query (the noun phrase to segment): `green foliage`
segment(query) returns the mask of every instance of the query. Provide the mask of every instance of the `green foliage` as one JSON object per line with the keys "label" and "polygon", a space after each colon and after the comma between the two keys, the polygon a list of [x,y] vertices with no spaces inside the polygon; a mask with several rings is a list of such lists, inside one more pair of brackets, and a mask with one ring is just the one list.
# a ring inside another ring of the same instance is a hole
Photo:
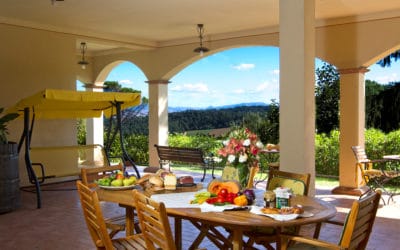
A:
{"label": "green foliage", "polygon": [[369,129],[365,131],[365,149],[367,154],[370,159],[377,159],[381,158],[386,154],[384,148],[385,150],[385,147],[386,135],[381,131],[377,129]]}
{"label": "green foliage", "polygon": [[377,128],[381,129],[385,133],[396,130],[400,128],[400,114],[398,111],[400,108],[400,83],[393,83],[386,85],[380,85],[376,82],[366,81],[366,128]]}
{"label": "green foliage", "polygon": [[211,154],[216,155],[216,151],[221,147],[222,147],[222,142],[210,136],[198,134],[199,135],[190,136],[185,134],[179,133],[175,133],[177,134],[170,134],[168,140],[168,146],[183,147],[198,148],[202,149],[205,154],[207,155]]}
{"label": "green foliage", "polygon": [[[1,117],[0,118],[0,144],[7,144],[8,142],[7,136],[8,134],[8,130],[7,126],[9,122],[15,119],[20,115],[16,113],[9,113],[7,114],[6,114]],[[4,108],[0,108],[0,112],[1,114],[4,110]]]}
{"label": "green foliage", "polygon": [[385,150],[386,154],[390,155],[395,154],[399,154],[400,150],[400,130],[396,130],[391,132],[386,135],[385,148]]}
{"label": "green foliage", "polygon": [[324,63],[321,69],[320,68],[316,69],[316,86],[315,90],[316,112],[316,127],[318,132],[323,133],[328,133],[334,129],[338,129],[339,123],[339,98],[340,94],[339,81],[339,75],[336,69],[332,65]]}
{"label": "green foliage", "polygon": [[[270,143],[274,144],[278,144],[279,142],[279,103],[278,103],[273,99],[270,105],[269,106],[265,119],[262,120],[261,123],[257,129],[251,130],[253,131],[258,135],[261,141],[265,144]],[[248,127],[251,129],[249,125]]]}
{"label": "green foliage", "polygon": [[134,93],[141,93],[141,91],[137,90],[131,88],[123,87],[116,81],[107,81],[105,82],[104,83],[104,92],[117,92]]}
{"label": "green foliage", "polygon": [[77,122],[77,141],[78,145],[85,145],[86,143],[86,124],[84,119],[78,119]]}
{"label": "green foliage", "polygon": [[397,61],[400,57],[400,50],[398,50],[385,57],[381,60],[376,63],[382,67],[390,67],[393,59],[394,62],[395,61]]}
{"label": "green foliage", "polygon": [[239,125],[243,124],[243,120],[249,113],[262,116],[266,114],[268,107],[264,106],[248,106],[244,107],[240,107],[225,109],[218,109],[196,110],[186,110],[188,111],[169,113],[169,131],[172,133],[182,133],[187,131],[196,130],[212,129],[221,128],[226,128],[232,125]]}
{"label": "green foliage", "polygon": [[[124,137],[124,146],[130,158],[137,164],[139,164],[148,165],[149,161],[148,136],[142,135],[137,135],[133,134],[128,136]],[[116,139],[112,145],[109,154],[110,157],[122,157],[122,151],[120,143]]]}
{"label": "green foliage", "polygon": [[339,134],[338,130],[334,130],[328,135],[324,133],[316,134],[315,141],[315,161],[316,173],[321,175],[325,175],[338,176],[339,174],[338,165],[339,167]]}

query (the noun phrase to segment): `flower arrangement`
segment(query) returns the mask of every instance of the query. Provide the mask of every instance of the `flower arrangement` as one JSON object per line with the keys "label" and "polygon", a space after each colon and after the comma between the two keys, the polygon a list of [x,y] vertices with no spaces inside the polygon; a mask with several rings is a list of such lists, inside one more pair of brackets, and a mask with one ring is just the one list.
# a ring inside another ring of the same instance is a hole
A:
{"label": "flower arrangement", "polygon": [[239,173],[239,181],[243,186],[247,181],[247,176],[249,172],[249,167],[257,166],[259,161],[259,154],[260,150],[264,147],[262,143],[258,138],[256,134],[252,133],[249,129],[245,128],[241,128],[235,130],[230,133],[228,139],[223,142],[224,147],[218,150],[217,154],[221,158],[223,164],[232,166],[238,169]]}

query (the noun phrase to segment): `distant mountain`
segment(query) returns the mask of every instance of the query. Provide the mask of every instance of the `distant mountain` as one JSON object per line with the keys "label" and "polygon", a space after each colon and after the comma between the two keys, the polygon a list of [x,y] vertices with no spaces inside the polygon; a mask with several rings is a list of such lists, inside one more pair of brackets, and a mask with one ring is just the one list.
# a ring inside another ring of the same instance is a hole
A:
{"label": "distant mountain", "polygon": [[168,109],[169,113],[186,111],[187,110],[208,110],[212,109],[217,110],[234,108],[239,107],[259,106],[268,106],[268,104],[261,102],[251,102],[249,103],[243,103],[227,105],[217,106],[210,106],[201,108],[185,107],[169,107]]}
{"label": "distant mountain", "polygon": [[[218,110],[235,108],[240,107],[268,106],[268,104],[261,102],[251,102],[247,103],[242,103],[227,105],[218,106],[198,107],[168,107],[168,113],[183,112],[183,111],[192,110]],[[148,115],[148,105],[143,105],[143,107],[140,111],[140,115],[144,116]],[[131,111],[136,110],[136,108],[132,108]]]}

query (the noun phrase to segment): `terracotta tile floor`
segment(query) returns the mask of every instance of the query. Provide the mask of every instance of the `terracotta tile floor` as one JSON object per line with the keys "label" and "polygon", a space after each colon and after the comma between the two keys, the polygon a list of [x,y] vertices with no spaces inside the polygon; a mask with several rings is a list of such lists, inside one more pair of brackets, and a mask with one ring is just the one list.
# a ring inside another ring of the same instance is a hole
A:
{"label": "terracotta tile floor", "polygon": [[[21,207],[9,213],[0,214],[0,249],[14,250],[42,250],[67,249],[82,250],[95,249],[88,233],[82,214],[78,196],[73,181],[60,184],[54,184],[43,187],[42,198],[42,209],[36,209],[36,195],[28,192],[21,192]],[[381,205],[367,249],[399,249],[400,243],[399,231],[400,225],[400,197],[396,197],[395,202],[385,206]],[[322,187],[317,187],[317,197],[336,205],[338,210],[338,218],[343,218],[356,197],[330,194],[330,190]],[[340,228],[332,225],[325,225],[322,230],[320,238],[336,243],[340,236]],[[197,230],[187,222],[183,226],[184,250],[191,243]],[[125,211],[114,204],[103,204],[106,215],[116,214]],[[212,243],[206,241],[200,246],[209,249],[217,249]],[[304,235],[312,232],[313,228],[309,226],[301,228]],[[260,183],[256,187],[263,189],[266,184]],[[198,175],[194,179],[198,182],[202,176]],[[207,183],[210,179],[209,175],[204,182]]]}

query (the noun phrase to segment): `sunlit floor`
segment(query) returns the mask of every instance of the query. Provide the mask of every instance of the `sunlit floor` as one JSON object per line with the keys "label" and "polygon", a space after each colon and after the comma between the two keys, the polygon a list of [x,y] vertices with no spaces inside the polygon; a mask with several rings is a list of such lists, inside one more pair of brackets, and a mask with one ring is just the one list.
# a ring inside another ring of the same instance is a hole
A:
{"label": "sunlit floor", "polygon": [[[74,182],[43,186],[42,198],[42,209],[36,209],[36,195],[28,192],[21,192],[21,207],[11,212],[0,215],[0,249],[16,249],[20,250],[31,249],[49,250],[58,249],[67,249],[82,250],[95,249],[85,224]],[[384,207],[381,201],[381,204],[371,237],[367,249],[399,249],[400,243],[399,231],[400,225],[400,195],[394,201]],[[317,187],[317,197],[333,204],[337,207],[338,213],[337,218],[343,220],[353,200],[359,198],[354,196],[332,195],[329,189],[322,187]],[[320,239],[337,242],[340,236],[341,228],[333,225],[325,225],[322,229]],[[195,236],[196,229],[188,223],[184,223],[183,248],[187,249]],[[104,204],[104,209],[107,216],[124,212],[117,204]],[[201,246],[208,249],[217,249],[210,241],[204,241]],[[309,234],[313,233],[313,226],[302,227],[302,234]],[[260,183],[257,188],[264,188],[266,184]],[[201,176],[196,174],[195,181],[199,181]],[[207,176],[206,183],[212,178]]]}

